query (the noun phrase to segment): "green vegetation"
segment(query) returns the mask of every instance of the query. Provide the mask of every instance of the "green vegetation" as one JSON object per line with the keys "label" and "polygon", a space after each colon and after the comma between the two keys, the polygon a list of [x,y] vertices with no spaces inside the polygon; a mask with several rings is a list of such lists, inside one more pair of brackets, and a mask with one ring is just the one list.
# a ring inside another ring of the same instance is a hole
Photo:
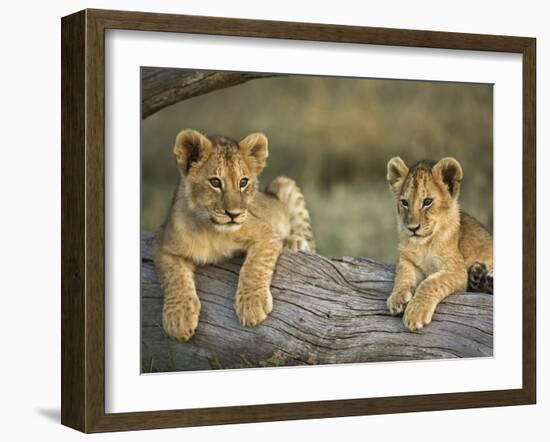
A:
{"label": "green vegetation", "polygon": [[363,256],[390,261],[396,257],[396,239],[392,198],[385,181],[386,162],[393,156],[400,155],[409,165],[424,158],[439,159],[445,156],[454,156],[462,163],[465,173],[461,201],[464,208],[485,223],[492,223],[493,172],[492,85],[390,80],[353,79],[301,76],[290,76],[256,80],[187,100],[165,109],[144,120],[142,135],[142,179],[143,229],[155,231],[164,219],[178,175],[172,153],[173,140],[179,130],[188,127],[207,133],[223,134],[239,140],[251,132],[262,131],[269,137],[270,153],[267,167],[262,176],[264,184],[277,175],[286,175],[295,179],[303,190],[311,213],[319,252],[328,256]]}

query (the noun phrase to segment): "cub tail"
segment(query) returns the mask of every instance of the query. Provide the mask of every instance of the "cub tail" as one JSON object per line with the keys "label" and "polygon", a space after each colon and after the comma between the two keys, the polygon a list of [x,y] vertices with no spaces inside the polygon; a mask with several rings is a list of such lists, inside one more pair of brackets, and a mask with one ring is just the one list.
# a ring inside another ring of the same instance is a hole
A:
{"label": "cub tail", "polygon": [[481,262],[474,262],[468,270],[468,286],[470,290],[478,292],[493,293],[493,269],[489,270],[485,264]]}
{"label": "cub tail", "polygon": [[295,251],[315,251],[315,246],[310,216],[305,204],[304,196],[294,180],[281,176],[274,179],[267,188],[267,192],[275,196],[285,205],[289,213],[290,225],[290,231],[287,237],[284,241],[285,248]]}

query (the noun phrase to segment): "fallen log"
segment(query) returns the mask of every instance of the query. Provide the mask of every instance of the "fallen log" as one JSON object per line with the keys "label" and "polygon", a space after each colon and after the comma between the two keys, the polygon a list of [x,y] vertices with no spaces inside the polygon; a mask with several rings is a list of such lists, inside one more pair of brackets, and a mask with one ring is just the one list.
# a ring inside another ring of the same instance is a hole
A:
{"label": "fallen log", "polygon": [[231,368],[390,361],[477,357],[491,357],[493,352],[493,295],[478,293],[460,293],[451,295],[439,305],[432,323],[424,329],[414,333],[407,330],[399,317],[389,316],[385,303],[393,285],[394,265],[365,258],[328,259],[317,254],[284,252],[280,257],[271,287],[275,307],[269,317],[258,328],[245,328],[240,325],[233,307],[233,301],[242,259],[236,258],[226,263],[198,268],[196,272],[196,285],[202,305],[200,321],[195,336],[185,344],[168,337],[162,329],[162,291],[158,283],[151,253],[152,234],[143,234],[142,239],[142,372],[157,372]]}

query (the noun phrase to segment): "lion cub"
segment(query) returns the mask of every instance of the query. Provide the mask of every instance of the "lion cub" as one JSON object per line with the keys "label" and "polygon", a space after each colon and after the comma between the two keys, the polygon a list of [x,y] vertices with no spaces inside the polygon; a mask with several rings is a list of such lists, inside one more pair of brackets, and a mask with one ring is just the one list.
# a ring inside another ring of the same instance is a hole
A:
{"label": "lion cub", "polygon": [[164,294],[163,325],[166,333],[185,342],[192,337],[198,324],[201,305],[195,289],[194,280],[194,266],[220,262],[239,252],[247,252],[240,274],[235,300],[235,309],[241,323],[246,326],[259,325],[272,310],[271,281],[277,260],[283,247],[293,250],[313,250],[314,246],[309,215],[301,192],[293,180],[283,177],[273,179],[265,193],[258,191],[258,176],[265,166],[268,155],[268,140],[263,134],[253,133],[239,142],[220,136],[205,136],[195,130],[185,129],[176,136],[174,152],[181,176],[166,220],[156,237],[154,247],[154,260]]}
{"label": "lion cub", "polygon": [[394,157],[387,164],[387,179],[396,201],[399,242],[399,251],[394,288],[386,303],[391,314],[404,313],[403,322],[411,331],[418,330],[430,323],[438,303],[453,292],[465,291],[468,287],[487,291],[489,285],[492,292],[493,246],[491,235],[479,222],[459,208],[458,199],[463,172],[459,162],[453,158],[444,158],[438,162],[424,161],[418,163],[409,169],[400,157]]}

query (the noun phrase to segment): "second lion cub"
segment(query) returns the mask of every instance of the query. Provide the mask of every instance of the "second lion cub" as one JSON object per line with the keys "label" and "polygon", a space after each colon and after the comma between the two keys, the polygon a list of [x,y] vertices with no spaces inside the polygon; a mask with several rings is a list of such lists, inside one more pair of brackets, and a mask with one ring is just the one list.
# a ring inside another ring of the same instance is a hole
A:
{"label": "second lion cub", "polygon": [[391,314],[404,313],[403,322],[411,331],[418,330],[430,323],[438,303],[453,292],[464,291],[468,288],[492,290],[493,244],[491,235],[479,222],[459,208],[458,198],[464,171],[455,158],[444,158],[438,162],[424,161],[418,163],[409,169],[401,158],[395,156],[387,164],[387,179],[396,202],[399,239],[399,251],[394,288],[386,303]]}

